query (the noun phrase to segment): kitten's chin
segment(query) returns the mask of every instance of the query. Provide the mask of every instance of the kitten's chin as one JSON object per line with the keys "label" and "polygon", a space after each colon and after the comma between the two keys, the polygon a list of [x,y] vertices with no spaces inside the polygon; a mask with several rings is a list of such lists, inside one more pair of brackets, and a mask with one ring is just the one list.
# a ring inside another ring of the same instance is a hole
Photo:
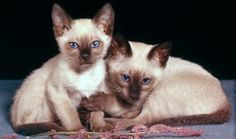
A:
{"label": "kitten's chin", "polygon": [[85,71],[90,69],[91,68],[95,65],[97,60],[85,60],[87,61],[83,60],[77,60],[79,61],[74,61],[70,63],[71,66],[73,70],[77,72],[77,73],[81,73]]}
{"label": "kitten's chin", "polygon": [[81,65],[78,66],[80,67],[78,67],[81,72],[84,71],[88,70],[94,65],[91,63],[85,63]]}
{"label": "kitten's chin", "polygon": [[87,63],[89,62],[85,63],[74,65],[72,67],[74,70],[75,71],[78,73],[81,73],[90,69],[93,65],[93,63]]}

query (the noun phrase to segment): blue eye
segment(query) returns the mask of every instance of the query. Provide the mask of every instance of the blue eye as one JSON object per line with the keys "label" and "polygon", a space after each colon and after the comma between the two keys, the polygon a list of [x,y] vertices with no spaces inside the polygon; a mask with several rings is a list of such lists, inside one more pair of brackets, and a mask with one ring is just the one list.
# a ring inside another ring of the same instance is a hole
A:
{"label": "blue eye", "polygon": [[127,82],[130,81],[130,76],[126,74],[122,74],[121,77],[122,80]]}
{"label": "blue eye", "polygon": [[98,48],[100,44],[100,41],[96,40],[97,41],[94,41],[89,45],[93,48]]}
{"label": "blue eye", "polygon": [[78,48],[78,44],[75,42],[70,42],[70,47],[74,49]]}
{"label": "blue eye", "polygon": [[142,84],[146,85],[150,84],[151,80],[152,79],[146,78],[145,77],[142,81]]}

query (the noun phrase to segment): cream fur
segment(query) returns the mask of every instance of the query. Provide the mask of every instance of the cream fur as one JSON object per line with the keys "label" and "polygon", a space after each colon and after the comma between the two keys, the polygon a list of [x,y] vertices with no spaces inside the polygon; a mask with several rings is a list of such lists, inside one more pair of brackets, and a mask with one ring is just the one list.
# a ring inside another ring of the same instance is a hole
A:
{"label": "cream fur", "polygon": [[[147,100],[144,109],[151,109],[150,117],[152,115],[154,118],[159,120],[169,118],[180,116],[196,115],[203,114],[210,114],[217,111],[221,109],[228,104],[227,99],[221,86],[218,80],[200,66],[191,62],[186,61],[179,58],[170,57],[166,68],[164,72],[161,80],[159,86],[157,86],[156,90]],[[153,115],[158,114],[158,117]]]}

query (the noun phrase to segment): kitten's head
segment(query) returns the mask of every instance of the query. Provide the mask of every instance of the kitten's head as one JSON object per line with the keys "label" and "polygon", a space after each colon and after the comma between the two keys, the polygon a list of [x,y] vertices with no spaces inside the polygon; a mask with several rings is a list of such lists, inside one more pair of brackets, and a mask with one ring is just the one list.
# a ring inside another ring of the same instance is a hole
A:
{"label": "kitten's head", "polygon": [[90,67],[99,60],[103,59],[106,54],[108,48],[110,44],[112,36],[114,23],[114,11],[110,4],[104,5],[96,14],[93,19],[79,19],[73,20],[58,4],[54,4],[52,11],[52,17],[54,33],[56,39],[59,47],[62,54],[68,62],[73,69],[80,72],[85,70]]}
{"label": "kitten's head", "polygon": [[108,72],[107,81],[110,91],[116,94],[117,97],[124,102],[130,104],[138,104],[138,102],[143,102],[144,98],[148,96],[158,84],[161,78],[164,69],[168,60],[169,55],[172,47],[170,42],[165,43],[157,45],[150,45],[142,43],[134,42],[129,42],[120,37],[113,37],[112,43],[109,49],[109,54],[107,57],[107,68]]}

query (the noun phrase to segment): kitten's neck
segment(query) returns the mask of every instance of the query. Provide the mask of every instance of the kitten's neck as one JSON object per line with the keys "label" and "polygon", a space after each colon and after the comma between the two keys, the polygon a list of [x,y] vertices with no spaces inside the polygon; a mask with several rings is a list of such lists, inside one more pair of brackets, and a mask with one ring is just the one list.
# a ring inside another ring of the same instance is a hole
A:
{"label": "kitten's neck", "polygon": [[59,68],[61,72],[61,77],[62,77],[64,81],[64,85],[72,87],[77,91],[81,93],[82,96],[90,97],[88,96],[92,95],[101,89],[103,81],[104,81],[105,77],[105,61],[102,59],[99,60],[86,70],[81,73],[79,73],[70,67],[70,65],[62,56],[59,62]]}

